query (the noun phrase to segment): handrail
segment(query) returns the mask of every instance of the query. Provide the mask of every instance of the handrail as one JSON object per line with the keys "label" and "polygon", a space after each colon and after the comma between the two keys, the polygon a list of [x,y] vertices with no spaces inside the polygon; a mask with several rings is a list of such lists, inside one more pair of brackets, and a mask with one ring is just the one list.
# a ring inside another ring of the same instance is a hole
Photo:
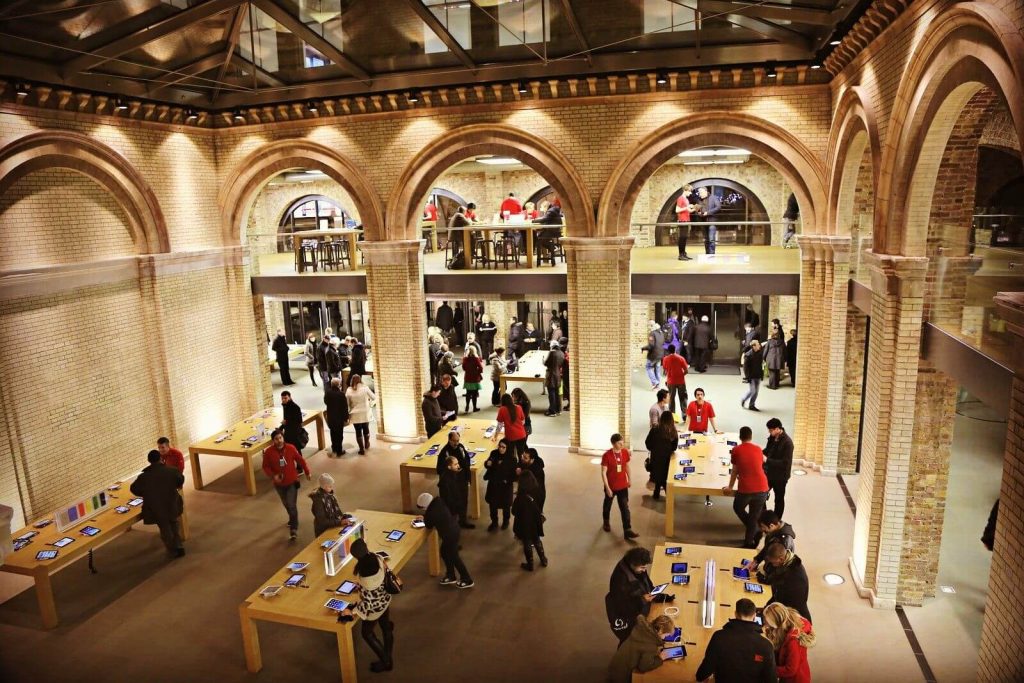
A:
{"label": "handrail", "polygon": [[[708,223],[712,223],[717,226],[742,226],[765,225],[795,225],[798,221],[727,221],[707,220],[705,216],[703,220],[688,222],[697,224]],[[630,225],[634,227],[645,227],[649,226],[664,227],[676,227],[681,224],[678,222],[666,222],[662,223],[631,223]]]}

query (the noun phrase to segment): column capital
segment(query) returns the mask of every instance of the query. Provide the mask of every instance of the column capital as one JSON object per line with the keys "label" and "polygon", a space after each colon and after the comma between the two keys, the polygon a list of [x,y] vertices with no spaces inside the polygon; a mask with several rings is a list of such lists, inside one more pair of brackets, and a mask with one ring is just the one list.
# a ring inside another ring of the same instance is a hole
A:
{"label": "column capital", "polygon": [[584,237],[565,237],[561,239],[561,243],[567,254],[572,256],[578,261],[598,261],[629,260],[634,240],[634,236],[619,236],[598,238]]}
{"label": "column capital", "polygon": [[365,240],[358,243],[358,249],[363,252],[368,265],[388,265],[416,263],[421,259],[425,245],[425,240],[400,240],[378,241]]}
{"label": "column capital", "polygon": [[873,292],[877,293],[900,296],[924,296],[927,270],[929,261],[928,257],[911,257],[878,253],[871,250],[866,250],[863,257],[871,272],[871,287]]}
{"label": "column capital", "polygon": [[852,248],[852,238],[848,235],[821,235],[819,238],[824,248],[826,249],[834,263],[848,263],[850,259]]}

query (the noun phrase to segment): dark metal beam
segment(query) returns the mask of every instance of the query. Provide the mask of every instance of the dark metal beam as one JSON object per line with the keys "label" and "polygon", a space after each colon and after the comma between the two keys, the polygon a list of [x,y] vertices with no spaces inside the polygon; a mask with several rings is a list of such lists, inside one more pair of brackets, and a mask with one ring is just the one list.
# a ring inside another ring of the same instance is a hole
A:
{"label": "dark metal beam", "polygon": [[832,26],[837,20],[830,11],[823,9],[767,3],[759,4],[753,2],[720,0],[702,0],[701,5],[702,11],[711,14],[741,14],[771,20],[787,20],[797,23],[820,26]]}
{"label": "dark metal beam", "polygon": [[431,10],[422,4],[421,0],[407,0],[408,4],[431,30],[467,68],[475,71],[477,67],[473,60]]}
{"label": "dark metal beam", "polygon": [[571,0],[561,0],[563,13],[583,51],[588,64],[592,64],[592,59],[590,55],[590,48],[585,36],[579,23],[575,12],[571,4]]}
{"label": "dark metal beam", "polygon": [[347,71],[361,80],[368,83],[373,80],[371,74],[327,40],[315,32],[296,17],[272,0],[253,0],[253,4],[287,29],[294,35],[310,45]]}
{"label": "dark metal beam", "polygon": [[151,88],[149,94],[153,94],[166,87],[181,83],[192,77],[213,69],[219,66],[223,59],[223,52],[219,51],[177,68],[157,78]]}
{"label": "dark metal beam", "polygon": [[807,35],[798,32],[761,19],[743,14],[728,14],[721,18],[731,23],[755,32],[767,38],[809,50],[811,49],[811,42]]}
{"label": "dark metal beam", "polygon": [[215,102],[220,92],[220,83],[223,82],[238,44],[241,29],[248,9],[248,5],[244,4],[237,9],[231,22],[228,27],[225,38],[228,43],[228,47],[223,56],[223,61],[218,70],[216,78],[217,83],[215,86],[210,98],[211,102]]}
{"label": "dark metal beam", "polygon": [[64,63],[61,69],[62,74],[67,77],[75,73],[88,70],[158,39],[238,6],[243,0],[206,0],[206,1],[170,16],[141,30],[133,32],[109,43],[87,54],[83,54]]}
{"label": "dark metal beam", "polygon": [[285,82],[258,66],[236,54],[230,58],[231,63],[242,69],[254,72],[259,80],[269,87],[278,88],[287,88],[288,86]]}

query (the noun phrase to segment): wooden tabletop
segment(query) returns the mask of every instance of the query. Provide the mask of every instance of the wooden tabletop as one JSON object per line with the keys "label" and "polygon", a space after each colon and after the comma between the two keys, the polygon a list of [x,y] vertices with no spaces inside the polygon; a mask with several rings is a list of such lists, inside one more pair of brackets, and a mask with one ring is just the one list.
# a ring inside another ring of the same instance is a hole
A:
{"label": "wooden tabletop", "polygon": [[[502,374],[500,378],[508,382],[539,381],[544,381],[546,370],[544,363],[548,354],[548,350],[532,350],[524,354],[519,360],[518,368],[515,372]],[[539,339],[543,339],[543,335],[535,329],[533,338]]]}
{"label": "wooden tabletop", "polygon": [[[470,469],[473,473],[479,471],[490,452],[496,448],[496,442],[484,434],[488,428],[498,429],[492,421],[459,417],[453,422],[449,423],[422,444],[410,458],[401,464],[406,469],[436,472],[437,455],[448,440],[448,435],[453,427],[458,427],[460,431],[461,441],[471,456],[475,455]],[[432,454],[427,454],[430,449],[436,446],[438,450]]]}
{"label": "wooden tabletop", "polygon": [[[304,354],[305,344],[288,344],[288,355],[289,359],[298,357]],[[272,365],[276,364],[276,353],[272,348],[268,348],[268,364]]]}
{"label": "wooden tabletop", "polygon": [[[323,541],[339,538],[339,529],[328,529],[288,562],[308,562],[309,566],[304,571],[306,588],[284,588],[274,597],[267,599],[260,596],[260,591],[270,585],[282,585],[293,573],[283,566],[248,596],[242,606],[251,618],[273,621],[326,631],[335,631],[352,628],[359,620],[339,624],[335,613],[323,606],[331,597],[351,602],[358,601],[358,592],[348,596],[335,594],[333,590],[346,580],[354,580],[355,560],[349,560],[335,576],[327,576],[324,567],[324,552],[320,545]],[[397,573],[427,539],[428,530],[411,528],[412,515],[364,510],[357,510],[352,513],[356,520],[365,522],[364,538],[371,552],[386,551],[390,555],[389,566]],[[386,533],[396,529],[406,532],[401,541],[391,542],[385,540]]]}
{"label": "wooden tabletop", "polygon": [[[677,627],[682,628],[682,641],[688,653],[684,659],[665,662],[661,667],[645,674],[633,673],[633,683],[652,681],[693,681],[713,633],[723,627],[734,614],[736,601],[747,596],[759,607],[763,607],[770,597],[770,589],[766,587],[760,595],[745,592],[744,582],[732,578],[732,567],[740,565],[741,560],[752,558],[753,552],[745,549],[685,544],[668,543],[655,546],[653,564],[650,570],[650,576],[654,586],[671,581],[671,564],[677,562],[687,562],[690,581],[687,586],[671,585],[665,591],[676,596],[674,603],[654,603],[649,616],[652,620],[669,607],[679,607],[679,614],[672,617]],[[703,627],[701,604],[704,597],[705,574],[709,559],[714,559],[716,566],[714,625],[710,628]],[[682,547],[681,555],[666,555],[665,550],[670,547]]]}
{"label": "wooden tabletop", "polygon": [[[670,464],[668,483],[674,493],[685,495],[714,495],[723,496],[722,488],[728,484],[731,465],[730,446],[727,441],[740,442],[736,433],[724,433],[719,435],[711,434],[690,434],[690,438],[698,440],[696,444],[686,448],[678,448]],[[682,473],[684,465],[680,465],[680,461],[686,459],[692,460],[691,466],[695,467],[697,471],[687,474],[686,480],[677,480],[673,477],[678,473]],[[680,431],[680,444],[688,433]]]}
{"label": "wooden tabletop", "polygon": [[291,236],[301,239],[309,239],[322,237],[343,236],[363,234],[363,231],[355,228],[333,228],[329,229],[325,229],[298,231],[291,233]]}
{"label": "wooden tabletop", "polygon": [[[247,453],[259,453],[270,445],[272,431],[279,427],[283,418],[283,410],[280,406],[260,411],[246,419],[238,422],[230,427],[200,441],[190,445],[190,452],[194,451],[206,454],[213,454],[233,456],[243,456]],[[302,410],[303,425],[313,420],[323,411],[315,410]],[[262,424],[266,429],[265,435],[261,438],[257,436],[257,427]],[[244,448],[241,443],[252,443],[250,447]]]}

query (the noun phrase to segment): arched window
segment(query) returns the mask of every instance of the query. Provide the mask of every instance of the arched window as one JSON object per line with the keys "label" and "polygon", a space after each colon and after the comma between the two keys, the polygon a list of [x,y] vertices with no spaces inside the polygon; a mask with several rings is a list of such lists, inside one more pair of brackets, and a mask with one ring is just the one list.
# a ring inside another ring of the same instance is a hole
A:
{"label": "arched window", "polygon": [[355,227],[356,223],[347,210],[331,198],[321,195],[306,195],[291,203],[279,219],[278,234],[283,236],[278,241],[278,252],[292,252],[290,235],[297,231],[349,227]]}
{"label": "arched window", "polygon": [[[703,187],[718,197],[722,205],[717,217],[720,222],[761,221],[768,221],[769,217],[760,198],[747,187],[737,182],[721,178],[707,178],[683,183],[691,185],[696,197],[696,191]],[[770,244],[771,231],[768,226],[758,229],[753,229],[742,226],[719,226],[718,231],[719,244],[739,243],[744,244]],[[659,213],[657,223],[671,223],[676,221],[675,209],[676,201],[682,193],[682,186],[671,194]],[[675,245],[674,228],[662,226],[656,230],[656,242],[658,246]]]}
{"label": "arched window", "polygon": [[470,201],[451,191],[440,187],[435,187],[431,191],[428,201],[433,201],[438,210],[438,225],[447,226],[450,219],[456,213],[458,206],[465,206]]}

